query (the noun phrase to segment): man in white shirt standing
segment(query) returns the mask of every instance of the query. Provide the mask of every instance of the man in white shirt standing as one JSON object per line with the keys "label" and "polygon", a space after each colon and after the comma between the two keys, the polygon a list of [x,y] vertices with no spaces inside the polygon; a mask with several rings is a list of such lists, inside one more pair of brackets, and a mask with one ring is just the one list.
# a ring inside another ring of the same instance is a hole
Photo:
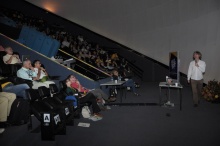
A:
{"label": "man in white shirt standing", "polygon": [[206,63],[205,62],[201,60],[202,56],[202,55],[199,51],[195,51],[193,54],[193,58],[194,60],[190,62],[189,68],[188,71],[187,80],[188,78],[188,82],[189,84],[191,80],[191,83],[193,95],[194,107],[197,107],[200,100],[202,87],[203,87],[203,75],[205,72],[206,67]]}
{"label": "man in white shirt standing", "polygon": [[21,63],[20,58],[19,60],[19,55],[15,54],[13,54],[13,49],[11,47],[6,47],[5,50],[6,54],[7,53],[4,57],[3,55],[3,60],[5,64],[12,64]]}

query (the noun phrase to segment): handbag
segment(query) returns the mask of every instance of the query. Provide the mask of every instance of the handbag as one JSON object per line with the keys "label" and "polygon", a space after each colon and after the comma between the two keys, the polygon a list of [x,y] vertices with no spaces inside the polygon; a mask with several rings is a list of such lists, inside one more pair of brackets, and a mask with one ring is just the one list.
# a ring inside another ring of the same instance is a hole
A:
{"label": "handbag", "polygon": [[84,106],[82,109],[82,116],[85,118],[90,118],[91,116],[91,114],[90,110],[88,106]]}

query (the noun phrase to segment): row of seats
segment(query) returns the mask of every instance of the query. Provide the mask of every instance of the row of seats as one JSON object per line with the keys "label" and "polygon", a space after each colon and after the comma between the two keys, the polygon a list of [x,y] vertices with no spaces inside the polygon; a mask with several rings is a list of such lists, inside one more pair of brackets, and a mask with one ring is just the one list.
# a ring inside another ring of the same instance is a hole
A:
{"label": "row of seats", "polygon": [[[74,114],[76,117],[79,113],[79,108],[74,109],[73,106],[73,101],[71,100],[64,100],[67,95],[63,90],[59,91],[58,92],[58,88],[55,84],[51,84],[49,88],[44,87],[40,87],[37,89],[27,89],[26,92],[30,105],[30,114],[33,114],[41,123],[41,136],[42,140],[53,140],[55,139],[55,135],[60,134],[65,135],[66,133],[66,126],[73,126],[74,124]],[[28,125],[29,129],[32,129],[32,119],[30,115],[30,122]],[[60,84],[64,84],[61,81]]]}
{"label": "row of seats", "polygon": [[[6,53],[4,51],[0,51],[0,75],[1,77],[5,77],[5,80],[9,81],[15,84],[15,85],[24,83],[28,84],[30,88],[33,86],[32,81],[27,80],[19,78],[18,76],[17,78],[17,70],[19,70],[20,69],[22,65],[20,64],[6,64],[4,63],[2,57],[3,59],[3,57]],[[6,82],[3,80],[1,81],[0,82]]]}

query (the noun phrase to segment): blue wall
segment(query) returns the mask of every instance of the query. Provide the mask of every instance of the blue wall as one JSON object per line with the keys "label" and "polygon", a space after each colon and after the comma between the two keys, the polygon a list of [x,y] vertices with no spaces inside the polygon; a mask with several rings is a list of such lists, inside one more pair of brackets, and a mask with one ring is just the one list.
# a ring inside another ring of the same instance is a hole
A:
{"label": "blue wall", "polygon": [[36,59],[41,61],[45,66],[47,70],[48,73],[52,76],[60,76],[60,80],[64,80],[68,75],[73,74],[76,76],[81,83],[81,84],[87,88],[93,89],[94,88],[99,88],[99,83],[80,74],[54,61],[53,61],[49,58],[27,47],[5,36],[1,34],[0,35],[0,45],[4,46],[2,47],[6,47],[8,46],[12,47],[14,51],[19,53],[21,57],[21,55],[30,55],[31,61],[36,60]]}
{"label": "blue wall", "polygon": [[25,45],[38,52],[39,52],[44,55],[48,57],[51,57],[56,55],[60,46],[60,42],[54,39],[53,39],[49,36],[47,36],[43,33],[38,31],[34,28],[26,26],[23,26],[20,33],[19,37],[17,41]]}

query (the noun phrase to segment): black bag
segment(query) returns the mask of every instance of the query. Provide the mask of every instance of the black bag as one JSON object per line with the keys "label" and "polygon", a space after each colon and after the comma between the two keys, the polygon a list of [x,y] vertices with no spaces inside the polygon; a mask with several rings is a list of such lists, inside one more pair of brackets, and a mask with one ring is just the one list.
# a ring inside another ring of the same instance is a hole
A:
{"label": "black bag", "polygon": [[116,97],[117,95],[115,91],[117,89],[113,88],[110,88],[109,90],[110,94],[110,97]]}
{"label": "black bag", "polygon": [[13,125],[19,125],[26,124],[28,120],[30,112],[30,109],[28,101],[20,98],[16,98],[12,104],[10,114],[8,119],[8,123],[12,124]]}

